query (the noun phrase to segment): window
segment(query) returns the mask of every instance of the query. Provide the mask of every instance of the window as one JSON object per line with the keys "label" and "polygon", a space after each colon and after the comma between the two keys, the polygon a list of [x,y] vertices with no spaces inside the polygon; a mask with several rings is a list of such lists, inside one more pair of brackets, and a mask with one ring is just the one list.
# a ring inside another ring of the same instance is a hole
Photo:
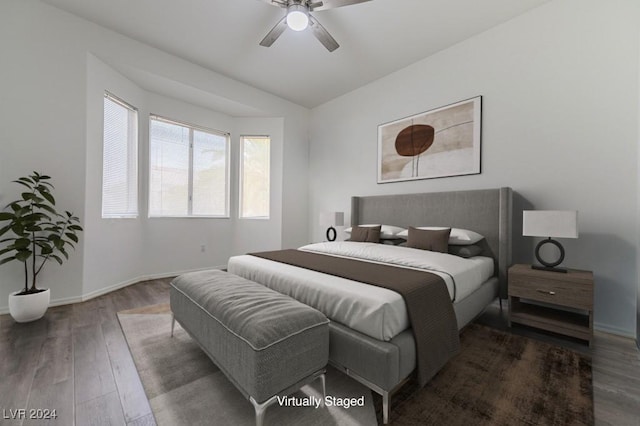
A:
{"label": "window", "polygon": [[155,116],[150,116],[150,149],[149,216],[154,217],[166,216],[171,217],[228,217],[228,192],[229,134],[206,129]]}
{"label": "window", "polygon": [[103,168],[102,197],[102,218],[137,217],[138,211],[138,202],[137,155],[138,143],[137,120],[137,110],[127,103],[108,93],[105,93],[104,100]]}
{"label": "window", "polygon": [[239,209],[241,218],[260,218],[269,219],[270,210],[270,137],[266,136],[243,136],[241,139],[241,149],[240,156],[241,160],[240,171],[240,207]]}

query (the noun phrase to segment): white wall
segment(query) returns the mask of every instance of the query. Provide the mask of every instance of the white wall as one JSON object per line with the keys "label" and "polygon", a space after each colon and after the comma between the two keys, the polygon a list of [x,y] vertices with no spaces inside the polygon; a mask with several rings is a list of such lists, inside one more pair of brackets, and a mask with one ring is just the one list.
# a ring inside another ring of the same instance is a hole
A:
{"label": "white wall", "polygon": [[[310,156],[310,202],[308,223],[314,238],[322,238],[317,224],[319,211],[350,211],[350,196],[455,190],[510,186],[538,209],[576,209],[580,211],[580,239],[563,241],[567,253],[565,262],[568,266],[593,270],[596,278],[595,320],[599,328],[629,335],[635,335],[636,309],[637,253],[638,142],[638,44],[639,6],[637,1],[555,0],[497,27],[312,110]],[[478,175],[377,185],[377,125],[478,95],[483,95],[482,173]],[[532,261],[532,240],[515,235],[515,261]]]}
{"label": "white wall", "polygon": [[[638,103],[639,107],[638,112],[638,134],[637,138],[638,142],[638,174],[635,181],[638,183],[638,197],[637,226],[636,230],[637,234],[637,247],[640,247],[640,73],[639,71],[638,76],[639,81],[638,86]],[[636,322],[636,342],[638,347],[640,348],[640,267],[638,267],[637,287]],[[640,265],[640,248],[637,251],[637,265]],[[640,39],[640,28],[637,35]],[[640,52],[638,55],[640,62]],[[640,49],[640,41],[638,44]]]}
{"label": "white wall", "polygon": [[[63,16],[57,17],[58,26],[36,25],[34,21],[45,22],[51,14],[33,6],[32,2],[2,1],[0,5],[0,50],[1,54],[0,79],[0,156],[2,163],[0,170],[0,206],[4,206],[19,194],[18,187],[10,182],[35,170],[51,175],[56,189],[55,194],[58,206],[65,210],[71,210],[83,219],[85,178],[85,80],[86,58],[78,53],[84,40],[67,36],[69,31],[73,31],[74,21]],[[40,275],[40,286],[52,288],[52,297],[61,300],[70,300],[82,292],[83,251],[84,237],[69,261],[62,267],[53,262],[45,267]],[[0,267],[0,307],[6,307],[9,293],[20,289],[24,279],[21,266],[13,262]],[[64,44],[54,45],[55,40],[64,40]]]}
{"label": "white wall", "polygon": [[[241,252],[247,237],[235,238],[245,232],[243,224],[233,219],[146,219],[147,113],[152,112],[232,132],[255,130],[262,124],[274,135],[275,169],[274,182],[280,186],[273,189],[274,219],[261,224],[247,247],[279,247],[283,241],[295,244],[306,241],[307,230],[306,221],[308,134],[309,110],[125,37],[38,1],[6,0],[0,3],[0,51],[3,55],[0,70],[0,204],[4,205],[18,193],[10,181],[35,169],[54,176],[60,205],[77,213],[88,230],[81,236],[81,244],[68,263],[62,266],[51,265],[43,275],[43,284],[51,286],[54,303],[78,300],[137,278],[225,264],[231,251]],[[102,128],[102,92],[109,88],[133,103],[139,103],[141,147],[140,154],[141,218],[128,220],[101,220],[100,215]],[[19,265],[3,265],[0,269],[0,313],[6,312],[7,294],[20,288],[22,277]],[[171,84],[172,96],[184,89],[189,103],[155,93],[147,87],[154,81],[165,81]],[[233,116],[239,111],[250,111],[253,117]],[[212,111],[209,105],[219,105],[220,110]],[[302,207],[288,200],[302,201]],[[286,218],[292,219],[285,226],[281,225]],[[200,249],[201,244],[207,247],[203,254]]]}

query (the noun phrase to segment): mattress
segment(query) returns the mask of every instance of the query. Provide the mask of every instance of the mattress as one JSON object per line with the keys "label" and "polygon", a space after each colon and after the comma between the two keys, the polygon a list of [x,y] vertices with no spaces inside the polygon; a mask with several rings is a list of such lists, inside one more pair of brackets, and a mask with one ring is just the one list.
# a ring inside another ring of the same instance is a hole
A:
{"label": "mattress", "polygon": [[[260,283],[279,292],[286,294],[322,312],[331,319],[378,340],[388,341],[410,326],[404,299],[397,293],[390,290],[248,255],[231,257],[228,264],[229,272]],[[388,264],[395,266],[429,271],[443,277],[453,303],[461,301],[478,288],[493,275],[493,259],[485,257],[463,258],[447,254],[381,244],[341,241],[314,244],[305,246],[299,249],[335,256],[355,258],[365,261]]]}

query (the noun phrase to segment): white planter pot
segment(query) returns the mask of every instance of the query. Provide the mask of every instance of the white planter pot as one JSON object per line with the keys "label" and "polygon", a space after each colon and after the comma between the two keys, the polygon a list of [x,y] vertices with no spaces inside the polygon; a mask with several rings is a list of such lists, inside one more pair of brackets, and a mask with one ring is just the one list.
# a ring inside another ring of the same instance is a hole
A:
{"label": "white planter pot", "polygon": [[47,290],[38,293],[23,295],[16,295],[20,292],[14,292],[9,295],[9,307],[10,313],[16,322],[21,323],[33,321],[37,320],[43,317],[47,310],[50,302],[50,289],[45,289]]}

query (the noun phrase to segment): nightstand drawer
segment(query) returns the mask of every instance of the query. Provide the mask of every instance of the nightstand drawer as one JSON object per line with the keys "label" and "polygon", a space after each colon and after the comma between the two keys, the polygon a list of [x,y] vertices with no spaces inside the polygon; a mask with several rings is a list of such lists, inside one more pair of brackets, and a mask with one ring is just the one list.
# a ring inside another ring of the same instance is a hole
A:
{"label": "nightstand drawer", "polygon": [[591,310],[593,306],[592,286],[576,282],[568,282],[558,281],[547,278],[542,278],[518,275],[511,275],[509,281],[509,295],[537,301],[549,303],[586,310]]}

